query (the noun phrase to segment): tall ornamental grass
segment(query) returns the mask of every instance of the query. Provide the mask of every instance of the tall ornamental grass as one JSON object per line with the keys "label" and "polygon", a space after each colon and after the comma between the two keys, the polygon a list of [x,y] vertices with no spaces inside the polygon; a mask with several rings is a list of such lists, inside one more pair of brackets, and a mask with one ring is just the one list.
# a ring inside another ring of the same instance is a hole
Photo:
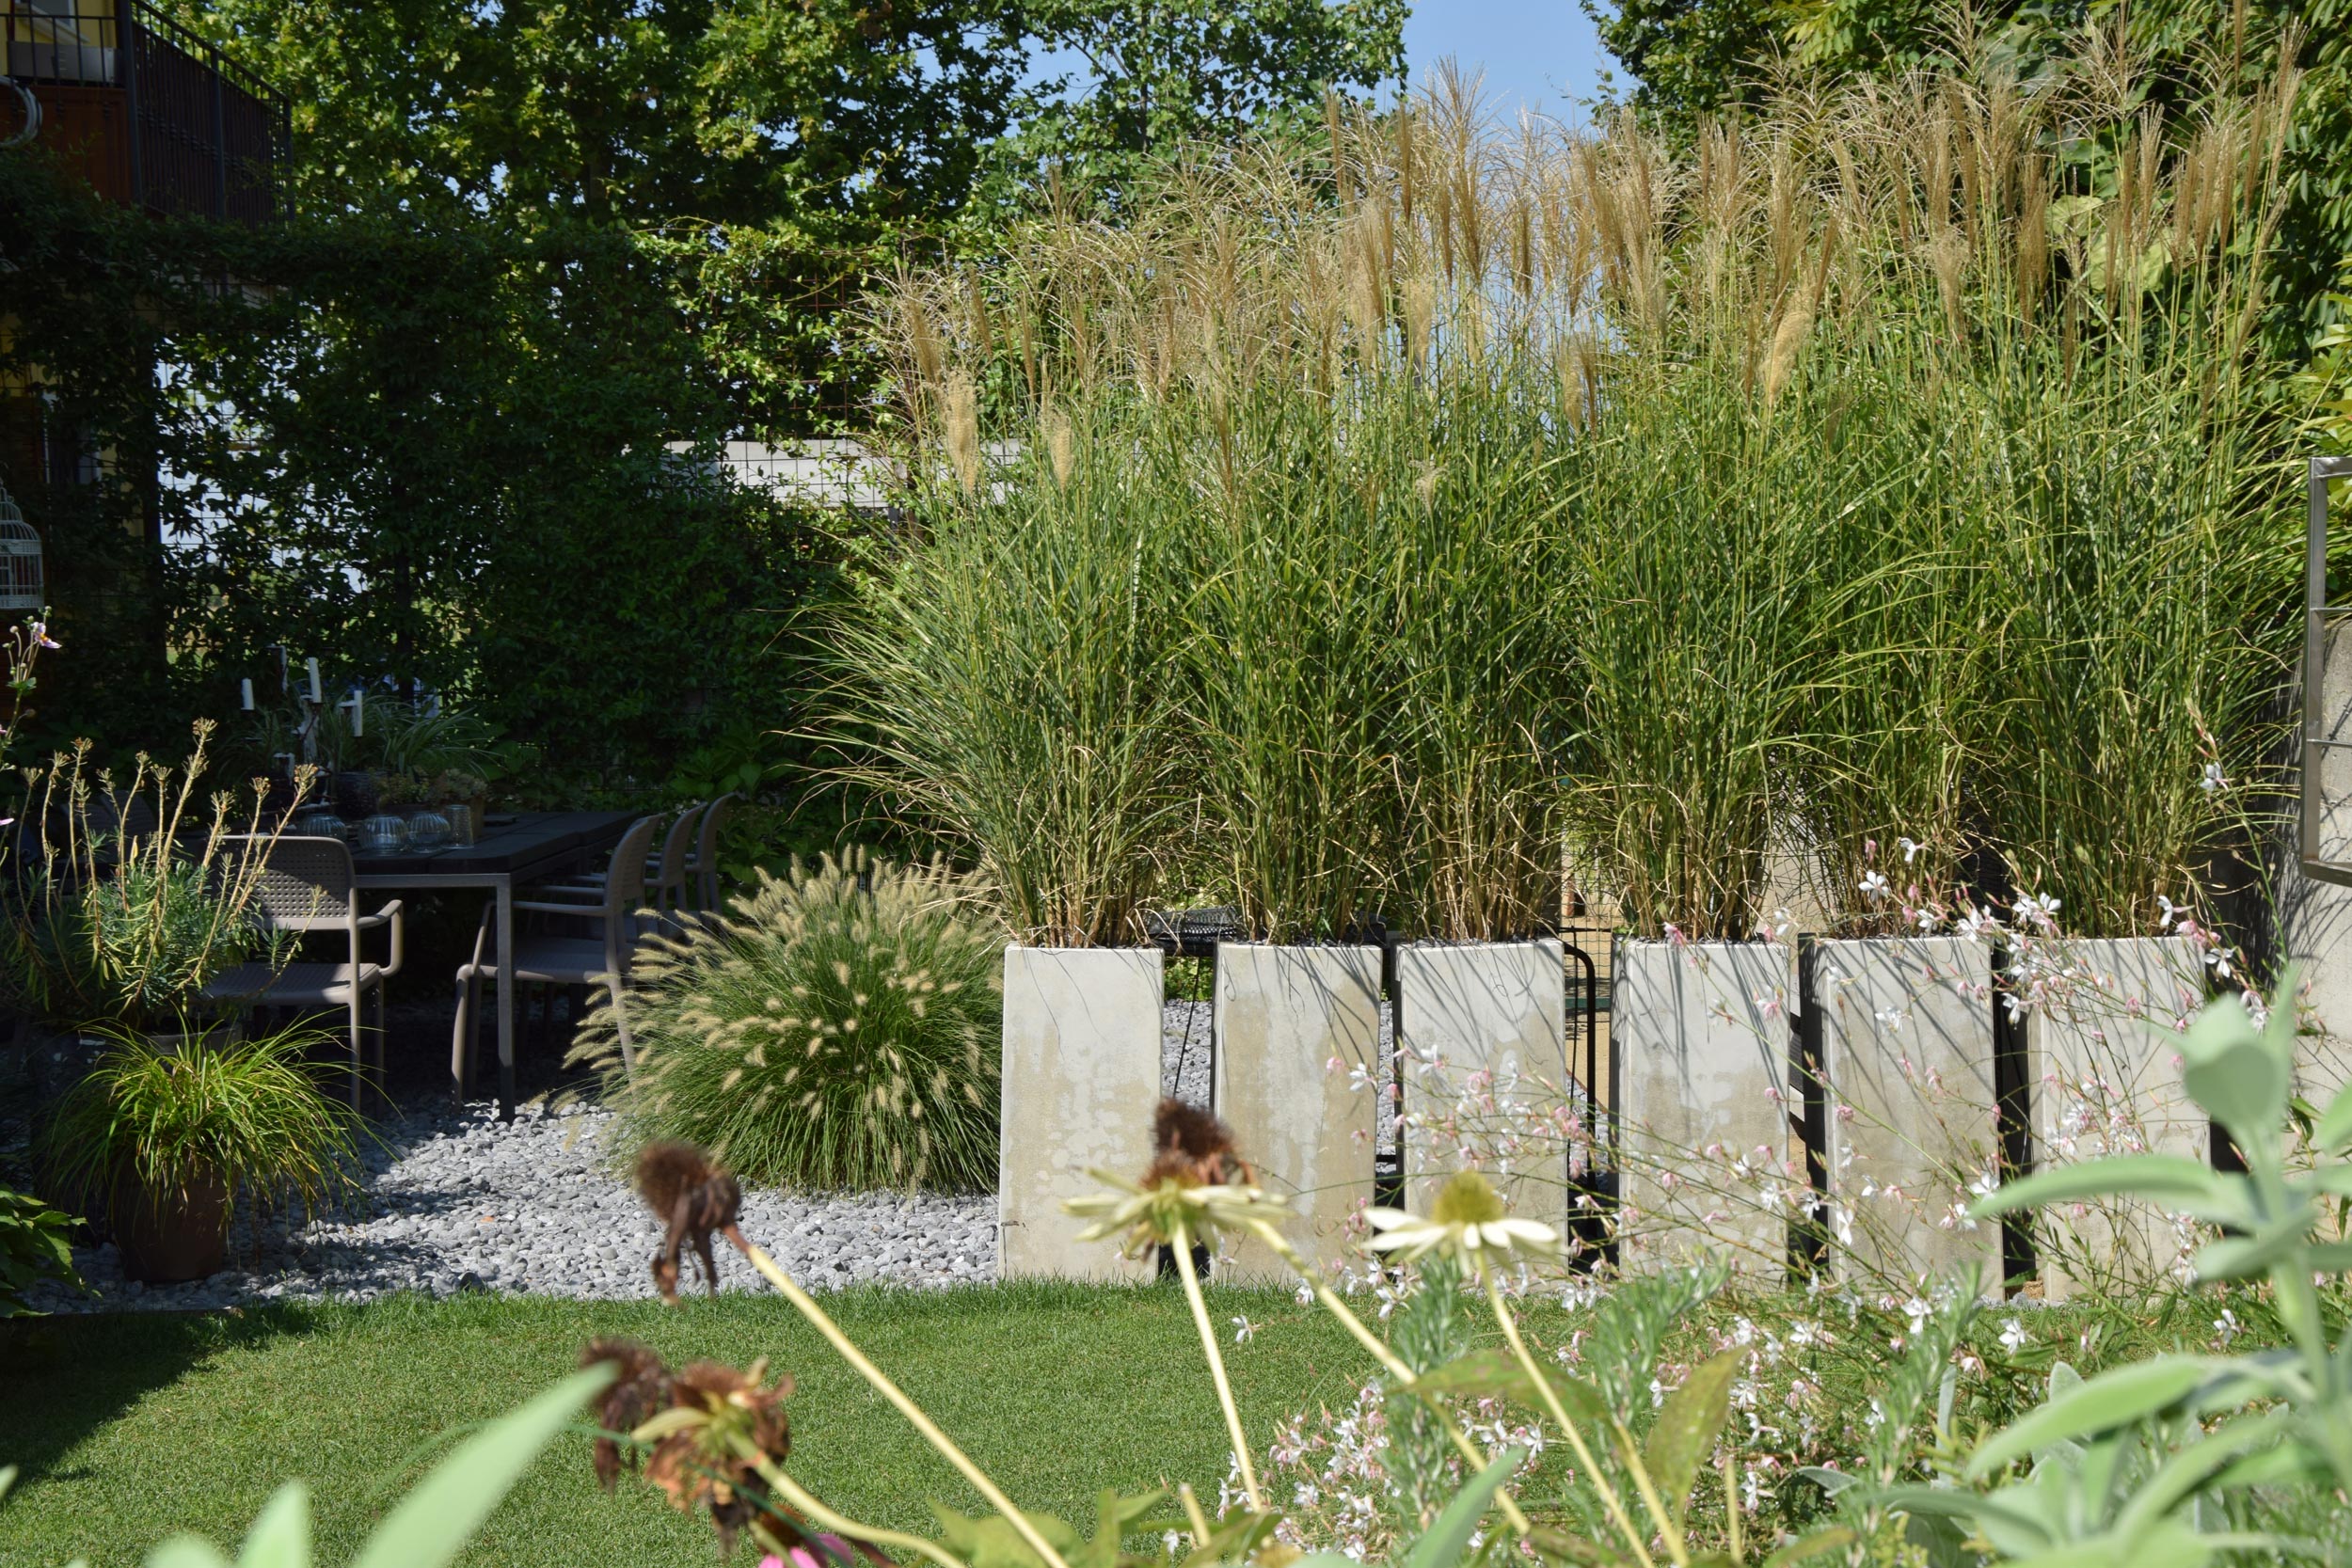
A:
{"label": "tall ornamental grass", "polygon": [[[1100,942],[1152,898],[1227,898],[1265,937],[1339,935],[1369,916],[1436,937],[1507,936],[1556,919],[1564,858],[1640,932],[1737,939],[1772,916],[1775,866],[1793,864],[1836,929],[1892,929],[1909,890],[2054,896],[2086,935],[2142,932],[2268,809],[2266,706],[2292,670],[2295,498],[2271,468],[2292,418],[2260,353],[2261,283],[2296,80],[2201,97],[2198,120],[2154,119],[2125,61],[2093,54],[2025,87],[1980,58],[1825,96],[1794,89],[1675,149],[1623,117],[1588,131],[1486,124],[1458,80],[1378,117],[1333,109],[1325,146],[1223,149],[1180,166],[1115,228],[1045,209],[997,257],[905,277],[876,311],[898,357],[921,531],[880,569],[863,632],[844,642],[846,714],[876,740],[863,764],[918,822],[996,866],[1032,930]],[[1055,862],[1059,913],[1019,888],[1035,860]],[[981,689],[1017,693],[1018,717],[974,721]],[[1025,443],[1017,462],[983,462],[982,436]],[[1030,783],[1052,757],[1066,771],[1048,806]]]}
{"label": "tall ornamental grass", "polygon": [[933,833],[993,888],[1015,935],[1025,942],[1079,946],[1134,942],[1180,816],[1172,737],[1180,675],[1167,604],[1172,517],[1165,492],[1140,483],[1124,451],[1062,433],[987,505],[934,502],[922,543],[862,578],[855,611],[837,629],[835,739],[852,759],[849,767],[909,822]]}

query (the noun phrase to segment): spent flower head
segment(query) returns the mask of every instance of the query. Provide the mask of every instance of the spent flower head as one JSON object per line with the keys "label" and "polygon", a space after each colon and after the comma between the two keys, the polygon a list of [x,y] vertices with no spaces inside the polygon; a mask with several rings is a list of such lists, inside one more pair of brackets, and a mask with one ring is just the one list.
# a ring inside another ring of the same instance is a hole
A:
{"label": "spent flower head", "polygon": [[1553,1259],[1562,1252],[1559,1232],[1539,1222],[1512,1216],[1486,1175],[1468,1169],[1454,1176],[1439,1193],[1428,1217],[1417,1216],[1406,1211],[1377,1207],[1366,1210],[1366,1217],[1377,1233],[1367,1244],[1371,1250],[1392,1257],[1396,1261],[1413,1261],[1434,1255],[1448,1257],[1474,1270],[1486,1260],[1502,1261],[1515,1253]]}
{"label": "spent flower head", "polygon": [[781,1465],[789,1450],[789,1426],[782,1406],[794,1386],[788,1374],[767,1386],[764,1357],[742,1371],[715,1362],[696,1362],[673,1373],[651,1350],[628,1340],[596,1339],[583,1351],[582,1365],[611,1362],[621,1374],[597,1399],[597,1419],[607,1433],[596,1443],[596,1465],[598,1480],[609,1487],[619,1467],[618,1442],[611,1433],[623,1431],[646,1452],[644,1474],[682,1513],[705,1505],[725,1548],[761,1511],[759,1464]]}
{"label": "spent flower head", "polygon": [[653,1142],[642,1148],[636,1166],[636,1184],[650,1211],[665,1225],[665,1238],[651,1265],[663,1302],[675,1305],[682,1252],[691,1246],[700,1264],[709,1293],[717,1294],[716,1268],[710,1243],[714,1231],[739,1244],[740,1189],[737,1180],[693,1145],[676,1142]]}

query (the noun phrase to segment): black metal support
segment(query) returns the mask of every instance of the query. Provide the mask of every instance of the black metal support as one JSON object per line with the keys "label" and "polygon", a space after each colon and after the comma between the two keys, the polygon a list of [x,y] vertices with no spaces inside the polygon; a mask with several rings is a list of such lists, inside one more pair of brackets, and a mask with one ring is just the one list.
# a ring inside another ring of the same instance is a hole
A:
{"label": "black metal support", "polygon": [[1592,1208],[1572,1207],[1569,1223],[1581,1263],[1618,1262],[1614,1220],[1619,1196],[1619,1172],[1615,1153],[1618,1100],[1617,1040],[1613,1030],[1605,1109],[1598,1087],[1602,1064],[1597,1026],[1599,982],[1597,960],[1581,946],[1563,938],[1564,960],[1581,969],[1581,1027],[1582,1032],[1585,1156],[1583,1172],[1569,1171],[1569,1192],[1591,1200]]}
{"label": "black metal support", "polygon": [[1803,1148],[1807,1184],[1813,1196],[1803,1216],[1790,1225],[1789,1265],[1794,1275],[1810,1275],[1821,1268],[1828,1256],[1828,1109],[1825,1075],[1822,1069],[1822,1024],[1824,1013],[1815,995],[1819,941],[1811,934],[1800,934],[1797,940],[1796,1006],[1790,1010],[1788,1085],[1794,1104],[1788,1107],[1789,1123]]}
{"label": "black metal support", "polygon": [[[2004,1180],[2022,1178],[2035,1170],[2036,1157],[2031,1123],[2032,1076],[2023,1013],[2013,1017],[2007,1003],[2014,989],[2013,956],[2007,943],[1995,943],[1992,949],[1993,981],[1991,996],[1997,1132]],[[2002,1249],[2005,1284],[2011,1294],[2038,1276],[2039,1269],[2031,1212],[2008,1214],[2002,1220]]]}
{"label": "black metal support", "polygon": [[[1384,1168],[1377,1154],[1381,1126],[1402,1113],[1404,1081],[1402,1049],[1394,1049],[1383,1065],[1384,1091],[1375,1097],[1374,1204],[1397,1209],[1405,1206],[1405,1147],[1400,1131],[1394,1164]],[[1391,1039],[1393,1047],[1401,1037],[1402,1025],[1397,976],[1397,940],[1386,933],[1378,943],[1381,959],[1378,1006],[1386,1007],[1391,1023]]]}
{"label": "black metal support", "polygon": [[144,118],[137,67],[139,26],[136,0],[116,0],[115,50],[118,81],[124,94],[125,122],[129,179],[133,207],[143,208],[147,198],[144,178]]}
{"label": "black metal support", "polygon": [[223,80],[216,70],[211,76],[215,169],[215,195],[213,214],[216,221],[226,222],[228,214],[229,182],[229,160]]}

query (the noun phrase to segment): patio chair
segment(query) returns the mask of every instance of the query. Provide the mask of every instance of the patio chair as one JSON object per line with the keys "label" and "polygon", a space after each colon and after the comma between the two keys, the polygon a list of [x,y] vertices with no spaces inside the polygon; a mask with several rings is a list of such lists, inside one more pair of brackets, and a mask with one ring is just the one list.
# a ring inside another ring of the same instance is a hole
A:
{"label": "patio chair", "polygon": [[721,911],[717,853],[723,820],[741,796],[731,792],[711,801],[703,813],[695,846],[685,864],[686,890],[693,913],[706,920],[715,919]]}
{"label": "patio chair", "polygon": [[[707,810],[700,804],[687,806],[669,823],[658,858],[644,857],[642,866],[645,906],[657,913],[665,928],[676,929],[686,910],[689,864],[696,830]],[[527,890],[533,896],[595,900],[602,898],[609,873],[592,871],[532,886]]]}
{"label": "patio chair", "polygon": [[[467,1083],[472,1054],[480,983],[604,988],[617,1010],[639,942],[663,922],[660,914],[647,903],[646,855],[660,818],[647,816],[632,824],[613,850],[609,869],[599,879],[596,903],[517,897],[511,907],[516,912],[551,915],[600,926],[597,937],[516,932],[512,958],[492,949],[495,905],[485,906],[470,960],[457,970],[458,1003],[452,1047],[452,1074],[461,1089]],[[633,1073],[634,1056],[625,1020],[616,1012],[624,1067]]]}
{"label": "patio chair", "polygon": [[[251,910],[266,929],[286,933],[343,932],[347,956],[340,962],[244,963],[216,975],[202,990],[203,1001],[215,1005],[345,1008],[351,1057],[351,1096],[355,1110],[360,1104],[362,1003],[372,990],[375,1001],[375,1066],[380,1084],[384,1067],[385,982],[400,971],[404,958],[403,904],[395,898],[366,916],[358,911],[350,847],[340,839],[287,835],[231,835],[223,842],[263,856]],[[389,928],[389,959],[381,965],[363,959],[360,934],[388,925]]]}

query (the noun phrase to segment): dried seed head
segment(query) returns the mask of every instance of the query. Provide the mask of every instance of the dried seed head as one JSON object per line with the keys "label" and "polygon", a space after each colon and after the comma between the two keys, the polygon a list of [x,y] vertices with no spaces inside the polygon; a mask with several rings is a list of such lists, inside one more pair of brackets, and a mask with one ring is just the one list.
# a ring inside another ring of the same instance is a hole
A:
{"label": "dried seed head", "polygon": [[1784,314],[1773,335],[1768,355],[1763,379],[1763,398],[1768,411],[1774,405],[1793,372],[1814,321],[1812,309],[1800,302]]}
{"label": "dried seed head", "polygon": [[1074,468],[1074,435],[1069,418],[1057,408],[1048,407],[1041,421],[1052,472],[1057,488],[1066,491]]}
{"label": "dried seed head", "polygon": [[976,392],[970,376],[960,369],[948,375],[943,401],[943,433],[946,449],[961,486],[967,495],[977,494],[981,471],[981,456]]}

